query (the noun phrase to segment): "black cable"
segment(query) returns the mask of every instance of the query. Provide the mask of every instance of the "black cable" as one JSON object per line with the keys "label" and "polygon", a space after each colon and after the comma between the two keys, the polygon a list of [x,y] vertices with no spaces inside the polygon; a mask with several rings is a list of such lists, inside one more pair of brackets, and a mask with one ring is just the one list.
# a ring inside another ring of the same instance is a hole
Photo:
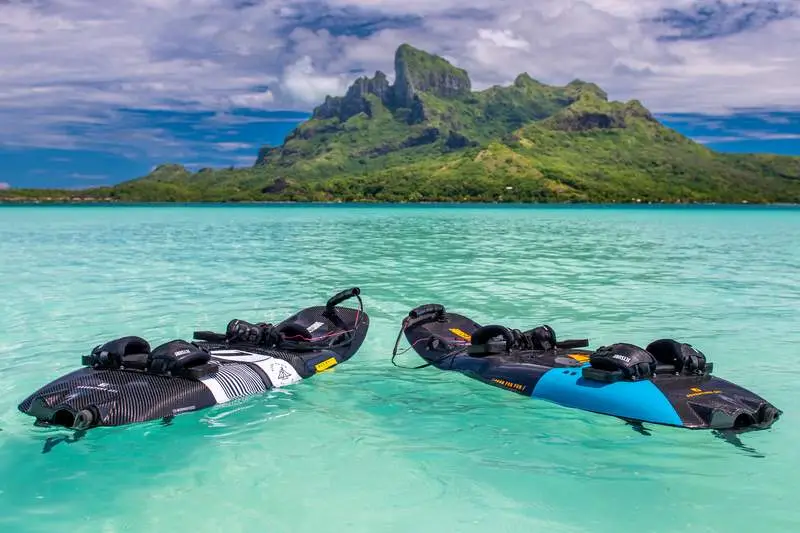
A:
{"label": "black cable", "polygon": [[[407,352],[413,348],[413,344],[401,352],[397,352],[402,335],[407,328],[411,320],[410,317],[406,317],[403,321],[394,346],[391,359],[392,364],[397,368],[413,370],[420,369],[433,365],[440,362],[449,357],[454,357],[456,352],[449,352],[434,360],[415,367],[407,367],[398,365],[395,361],[396,356]],[[433,334],[425,341],[428,342],[434,338]],[[420,339],[414,343],[419,342],[423,339]]]}

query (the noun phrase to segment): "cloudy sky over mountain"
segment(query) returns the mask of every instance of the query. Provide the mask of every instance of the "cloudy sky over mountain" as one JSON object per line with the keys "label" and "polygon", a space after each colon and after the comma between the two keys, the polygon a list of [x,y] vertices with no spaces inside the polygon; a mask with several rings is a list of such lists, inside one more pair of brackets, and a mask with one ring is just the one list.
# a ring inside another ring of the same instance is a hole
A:
{"label": "cloudy sky over mountain", "polygon": [[521,71],[547,83],[564,84],[577,77],[598,83],[615,99],[637,98],[670,125],[718,149],[800,152],[800,0],[437,0],[113,0],[0,0],[0,181],[16,186],[83,186],[120,181],[146,173],[154,164],[172,160],[192,166],[251,165],[259,144],[275,144],[327,94],[341,94],[355,77],[383,69],[392,79],[393,51],[403,41],[441,55],[469,71],[475,88],[508,83]]}

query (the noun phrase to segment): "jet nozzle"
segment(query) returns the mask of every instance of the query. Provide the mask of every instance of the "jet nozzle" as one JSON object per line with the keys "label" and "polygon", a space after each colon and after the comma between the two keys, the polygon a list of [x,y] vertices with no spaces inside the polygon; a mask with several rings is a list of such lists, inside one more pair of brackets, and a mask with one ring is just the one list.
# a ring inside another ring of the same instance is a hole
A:
{"label": "jet nozzle", "polygon": [[97,419],[94,412],[89,409],[83,409],[77,413],[77,414],[74,418],[74,422],[72,427],[77,430],[87,429],[95,425]]}

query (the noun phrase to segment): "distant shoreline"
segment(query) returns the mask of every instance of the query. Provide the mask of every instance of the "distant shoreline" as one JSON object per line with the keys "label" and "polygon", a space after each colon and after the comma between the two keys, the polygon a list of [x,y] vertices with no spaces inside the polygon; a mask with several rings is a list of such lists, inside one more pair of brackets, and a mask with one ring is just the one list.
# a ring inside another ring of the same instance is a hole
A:
{"label": "distant shoreline", "polygon": [[211,201],[181,202],[177,201],[143,202],[106,200],[55,201],[10,200],[0,198],[0,207],[451,207],[514,207],[537,208],[611,208],[615,207],[636,208],[738,208],[746,209],[759,208],[800,208],[800,203],[764,202],[746,202],[736,203],[714,202],[607,202],[603,203],[583,202],[461,202],[457,201],[427,202],[391,202],[366,200],[354,202],[336,201]]}

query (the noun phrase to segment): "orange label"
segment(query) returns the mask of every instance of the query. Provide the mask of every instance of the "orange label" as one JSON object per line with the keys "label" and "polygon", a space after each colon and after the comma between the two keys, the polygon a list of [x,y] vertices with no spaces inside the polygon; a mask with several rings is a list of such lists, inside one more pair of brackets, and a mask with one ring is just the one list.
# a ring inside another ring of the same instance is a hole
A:
{"label": "orange label", "polygon": [[572,358],[579,362],[584,363],[589,361],[589,356],[582,354],[568,354],[568,357]]}

